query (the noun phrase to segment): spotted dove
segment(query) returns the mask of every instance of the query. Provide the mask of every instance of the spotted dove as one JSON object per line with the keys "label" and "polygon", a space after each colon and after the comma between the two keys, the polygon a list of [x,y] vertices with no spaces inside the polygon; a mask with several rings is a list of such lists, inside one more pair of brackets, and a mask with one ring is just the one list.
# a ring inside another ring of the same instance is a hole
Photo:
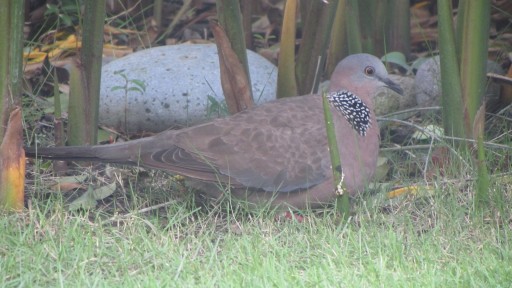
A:
{"label": "spotted dove", "polygon": [[[168,130],[151,137],[110,145],[42,148],[29,147],[26,152],[28,157],[39,157],[58,160],[81,160],[128,164],[163,170],[185,176],[191,186],[211,197],[220,197],[228,191],[237,199],[258,205],[269,204],[274,207],[302,209],[308,207],[314,208],[330,202],[336,197],[333,182],[325,128],[321,95],[306,95],[273,101],[231,116],[181,130]],[[379,148],[379,131],[373,110],[372,98],[380,87],[387,87],[401,94],[401,88],[389,79],[386,69],[379,59],[367,54],[356,54],[345,58],[337,66],[331,77],[328,95],[335,126],[346,190],[352,195],[361,192],[374,174]]]}

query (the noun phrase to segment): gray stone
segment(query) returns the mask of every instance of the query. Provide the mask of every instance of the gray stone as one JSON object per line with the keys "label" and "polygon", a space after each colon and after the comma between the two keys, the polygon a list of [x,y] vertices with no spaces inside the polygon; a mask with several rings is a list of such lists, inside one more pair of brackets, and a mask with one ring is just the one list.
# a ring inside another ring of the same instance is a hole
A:
{"label": "gray stone", "polygon": [[439,56],[435,56],[426,60],[418,69],[415,79],[415,90],[416,100],[419,107],[425,107],[436,106],[440,105],[441,86],[440,81],[440,71]]}
{"label": "gray stone", "polygon": [[[102,70],[102,80],[100,94],[100,123],[113,128],[130,133],[143,132],[159,132],[172,127],[190,126],[224,114],[215,108],[215,103],[225,103],[220,82],[220,75],[216,45],[210,44],[183,44],[181,45],[164,46],[144,50],[134,53],[106,64]],[[267,60],[254,52],[248,50],[248,59],[255,102],[259,104],[275,99],[275,94],[277,82],[277,68]]]}
{"label": "gray stone", "polygon": [[402,97],[399,97],[399,110],[403,110],[408,109],[417,105],[416,98],[414,92],[414,78],[409,76],[404,76],[391,74],[390,79],[399,84],[403,88],[403,93]]}
{"label": "gray stone", "polygon": [[376,115],[380,116],[403,110],[410,108],[416,105],[416,100],[413,91],[414,81],[411,77],[392,74],[389,76],[391,80],[400,85],[403,90],[403,95],[400,95],[393,91],[389,89],[384,87],[380,89],[377,93],[374,98],[375,111]]}
{"label": "gray stone", "polygon": [[[439,55],[426,60],[419,68],[416,74],[414,87],[417,101],[419,107],[437,106],[441,105],[441,96],[442,92],[441,87],[441,73]],[[485,96],[488,101],[496,99],[499,95],[499,85],[492,84],[487,87]],[[492,61],[488,60],[487,63],[487,72],[490,72],[500,74],[504,74],[503,70],[499,65]]]}

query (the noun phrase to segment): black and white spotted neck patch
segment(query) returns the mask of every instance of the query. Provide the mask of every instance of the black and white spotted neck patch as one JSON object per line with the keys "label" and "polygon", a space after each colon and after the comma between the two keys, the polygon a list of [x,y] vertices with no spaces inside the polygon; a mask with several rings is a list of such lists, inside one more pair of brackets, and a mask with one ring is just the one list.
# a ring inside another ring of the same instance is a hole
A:
{"label": "black and white spotted neck patch", "polygon": [[343,114],[346,119],[351,125],[354,130],[361,136],[365,136],[367,132],[371,125],[370,111],[367,105],[358,97],[352,93],[345,90],[328,93],[327,96],[328,102],[332,105]]}

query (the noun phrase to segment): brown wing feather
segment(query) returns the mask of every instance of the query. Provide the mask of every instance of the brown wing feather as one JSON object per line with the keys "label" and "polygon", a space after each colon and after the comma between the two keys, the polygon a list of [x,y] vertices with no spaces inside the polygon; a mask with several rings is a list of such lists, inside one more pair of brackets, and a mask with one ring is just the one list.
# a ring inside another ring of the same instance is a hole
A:
{"label": "brown wing feather", "polygon": [[287,192],[311,187],[325,180],[329,172],[330,163],[328,153],[320,96],[310,95],[281,100],[264,104],[248,112],[239,113],[231,117],[216,120],[205,124],[184,129],[165,132],[149,138],[139,140],[136,144],[117,145],[114,149],[108,149],[104,146],[98,149],[98,158],[111,159],[116,154],[131,155],[130,162],[148,167],[166,170],[203,181],[224,183],[236,187],[246,187],[258,190]]}
{"label": "brown wing feather", "polygon": [[[287,192],[302,188],[307,188],[323,181],[327,175],[330,163],[327,149],[325,131],[319,99],[312,98],[317,96],[302,96],[295,99],[281,100],[270,105],[263,105],[248,113],[240,113],[230,118],[222,119],[203,125],[184,130],[176,134],[175,145],[187,151],[190,156],[187,160],[195,163],[186,165],[191,167],[201,161],[208,160],[211,173],[221,174],[230,177],[229,182],[240,183],[247,187],[261,189],[268,191],[278,191]],[[201,166],[203,172],[209,169]]]}

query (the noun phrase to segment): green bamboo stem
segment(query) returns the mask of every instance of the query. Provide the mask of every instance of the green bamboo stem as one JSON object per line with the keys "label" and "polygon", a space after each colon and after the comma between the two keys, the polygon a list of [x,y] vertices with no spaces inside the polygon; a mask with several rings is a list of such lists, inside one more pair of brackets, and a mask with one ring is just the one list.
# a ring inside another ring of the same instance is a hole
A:
{"label": "green bamboo stem", "polygon": [[0,46],[0,75],[2,79],[0,79],[0,91],[1,95],[0,104],[0,141],[3,137],[12,107],[16,106],[20,106],[21,102],[22,82],[23,77],[22,64],[23,39],[24,15],[24,5],[23,1],[3,1],[0,5],[0,30],[3,40]]}
{"label": "green bamboo stem", "polygon": [[343,179],[342,164],[340,159],[338,145],[336,139],[336,134],[332,115],[331,110],[331,106],[325,94],[322,97],[324,114],[328,144],[331,162],[331,166],[333,175],[334,187],[333,187],[336,192],[337,196],[336,201],[336,209],[341,215],[344,220],[348,219],[350,212],[350,198],[348,193],[346,193],[346,188]]}
{"label": "green bamboo stem", "polygon": [[242,18],[244,35],[246,48],[252,50],[253,48],[252,24],[252,14],[254,2],[253,0],[241,0],[241,4]]}
{"label": "green bamboo stem", "polygon": [[460,75],[456,52],[455,39],[452,18],[452,10],[451,1],[438,1],[439,38],[440,60],[442,93],[443,121],[444,131],[445,135],[465,138],[465,129],[462,115],[463,115],[462,91]]}
{"label": "green bamboo stem", "polygon": [[162,16],[163,0],[154,0],[153,9],[153,15],[157,28],[158,26],[158,31],[161,31],[162,27]]}
{"label": "green bamboo stem", "polygon": [[[9,48],[10,46],[8,41],[0,41],[0,99],[0,142],[3,137],[8,120],[8,103],[9,97],[8,90],[9,76],[8,72],[9,66]],[[10,11],[8,5],[0,5],[0,35],[5,35],[5,39],[10,39],[9,34],[10,36],[9,27]]]}
{"label": "green bamboo stem", "polygon": [[466,109],[464,112],[466,119],[465,124],[467,136],[471,136],[475,115],[481,104],[485,93],[486,81],[486,70],[487,60],[488,42],[490,23],[490,3],[487,1],[472,1],[467,3],[467,6],[464,12],[464,24],[461,31],[457,31],[462,33],[460,70],[463,102]]}
{"label": "green bamboo stem", "polygon": [[[21,120],[21,100],[23,75],[22,64],[24,13],[24,1],[3,1],[0,5],[0,32],[2,39],[0,46],[0,95],[0,117],[1,115],[0,133],[0,207],[9,209],[22,210],[24,203],[24,193],[25,155],[22,147],[23,131]],[[9,122],[9,128],[6,127]]]}
{"label": "green bamboo stem", "polygon": [[278,75],[277,98],[291,97],[297,95],[297,85],[295,77],[295,45],[297,0],[287,0],[284,12],[283,22],[281,34],[280,49],[278,65]]}
{"label": "green bamboo stem", "polygon": [[466,7],[468,2],[465,0],[459,0],[458,7],[458,11],[456,20],[456,24],[455,31],[456,31],[455,36],[456,37],[455,42],[457,54],[457,60],[459,64],[461,62],[462,46],[462,37],[463,33],[462,32],[464,28],[464,23],[465,19],[464,15],[466,10]]}
{"label": "green bamboo stem", "polygon": [[325,60],[325,54],[329,43],[333,21],[337,8],[338,0],[332,0],[327,3],[320,1],[309,1],[310,8],[306,21],[303,26],[304,28],[303,35],[297,58],[296,71],[297,86],[299,94],[307,94],[317,90],[318,85],[318,81],[315,83],[318,63],[319,58]]}
{"label": "green bamboo stem", "polygon": [[347,39],[349,54],[363,53],[362,42],[361,40],[362,36],[359,18],[359,7],[358,0],[347,0],[347,10],[346,15],[347,15],[346,19],[347,23],[346,27],[347,29]]}
{"label": "green bamboo stem", "polygon": [[386,5],[386,1],[362,0],[357,0],[359,23],[358,21],[361,33],[361,38],[362,52],[368,53],[374,55],[382,55],[379,49],[383,51],[384,34],[385,28],[383,24],[383,17],[386,11],[379,6]]}
{"label": "green bamboo stem", "polygon": [[394,0],[392,5],[388,5],[387,10],[387,17],[390,23],[388,31],[389,31],[387,39],[388,44],[387,47],[387,52],[396,51],[402,52],[409,59],[410,51],[410,5],[410,0]]}
{"label": "green bamboo stem", "polygon": [[464,24],[461,28],[462,37],[461,48],[461,79],[465,126],[467,135],[477,140],[477,156],[476,165],[478,175],[477,180],[475,199],[475,207],[479,210],[487,206],[489,199],[489,177],[483,143],[484,125],[484,116],[485,111],[483,101],[486,85],[486,73],[487,57],[490,22],[490,11],[491,5],[489,1],[472,1],[466,3],[464,10]]}
{"label": "green bamboo stem", "polygon": [[[245,69],[249,84],[251,84],[250,75],[248,67],[247,54],[243,27],[242,16],[240,8],[239,0],[216,0],[217,10],[217,14],[219,23],[224,30],[231,44],[233,50]],[[252,88],[250,92],[252,96]]]}
{"label": "green bamboo stem", "polygon": [[73,145],[92,145],[97,143],[97,132],[99,108],[99,96],[101,76],[101,70],[103,46],[103,30],[105,15],[105,0],[101,1],[85,1],[84,17],[82,25],[83,34],[82,41],[82,48],[80,52],[80,59],[79,64],[75,67],[80,70],[78,78],[73,83],[79,86],[72,86],[70,92],[69,127],[68,140],[68,144]]}
{"label": "green bamboo stem", "polygon": [[331,40],[329,48],[326,66],[326,74],[331,75],[339,61],[341,61],[348,52],[346,31],[346,0],[340,0],[337,9],[331,33]]}

